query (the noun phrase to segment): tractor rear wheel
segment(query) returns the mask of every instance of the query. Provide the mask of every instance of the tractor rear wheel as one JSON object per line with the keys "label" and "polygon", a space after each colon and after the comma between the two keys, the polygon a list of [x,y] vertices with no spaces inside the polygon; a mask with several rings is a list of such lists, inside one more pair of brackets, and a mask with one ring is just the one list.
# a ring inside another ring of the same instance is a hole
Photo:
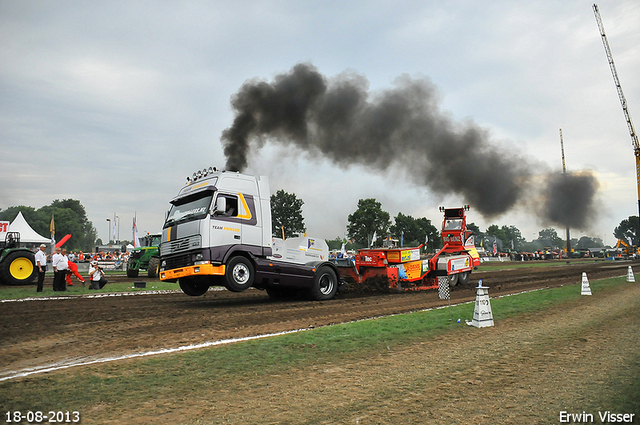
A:
{"label": "tractor rear wheel", "polygon": [[160,261],[158,257],[152,257],[149,261],[147,272],[148,277],[151,278],[156,278],[158,275]]}
{"label": "tractor rear wheel", "polygon": [[31,284],[38,274],[35,266],[35,262],[33,254],[22,250],[8,253],[0,264],[0,277],[3,283],[13,285],[22,285]]}

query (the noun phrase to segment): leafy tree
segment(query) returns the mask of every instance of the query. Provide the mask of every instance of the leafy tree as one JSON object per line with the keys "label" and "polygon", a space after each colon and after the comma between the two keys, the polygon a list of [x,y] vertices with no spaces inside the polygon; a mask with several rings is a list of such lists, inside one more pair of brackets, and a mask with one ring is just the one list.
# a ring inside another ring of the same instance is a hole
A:
{"label": "leafy tree", "polygon": [[480,231],[480,229],[476,224],[472,222],[473,223],[467,223],[467,230],[473,232],[476,236],[477,234],[478,239],[484,236],[484,233]]}
{"label": "leafy tree", "polygon": [[502,249],[505,245],[508,237],[504,230],[497,225],[493,224],[487,228],[485,233],[488,238],[486,238],[492,245],[495,237],[497,240],[497,248]]}
{"label": "leafy tree", "polygon": [[79,201],[71,199],[66,199],[62,200],[54,200],[49,206],[44,206],[37,210],[32,207],[24,206],[14,206],[0,212],[0,220],[13,221],[20,210],[30,225],[36,232],[45,237],[49,237],[51,218],[54,217],[56,240],[59,240],[67,234],[73,235],[65,245],[68,250],[87,250],[92,249],[97,233],[91,222],[87,218],[85,209]]}
{"label": "leafy tree", "polygon": [[539,241],[542,247],[558,248],[564,246],[564,240],[558,236],[557,231],[552,228],[547,228],[539,231],[539,236],[537,240]]}
{"label": "leafy tree", "polygon": [[295,237],[305,232],[306,228],[304,224],[304,219],[302,215],[302,206],[305,203],[294,194],[285,192],[284,190],[278,190],[273,196],[272,194],[270,200],[272,215],[272,235],[275,237],[282,237],[282,229],[284,228],[285,238]]}
{"label": "leafy tree", "polygon": [[391,224],[389,213],[383,211],[379,202],[372,198],[360,199],[358,202],[358,207],[356,211],[348,216],[348,221],[347,230],[349,237],[354,238],[358,243],[370,246],[374,232],[378,237],[378,242],[386,235]]}
{"label": "leafy tree", "polygon": [[618,239],[622,239],[627,244],[630,237],[632,241],[635,244],[637,240],[637,230],[639,225],[639,221],[638,216],[631,216],[626,219],[622,220],[618,226],[614,230],[614,236]]}
{"label": "leafy tree", "polygon": [[416,219],[411,216],[405,215],[399,212],[395,219],[395,224],[390,227],[391,233],[398,239],[403,239],[403,246],[418,246],[424,243],[425,239],[428,238],[426,246],[427,250],[433,250],[441,246],[441,242],[437,228],[431,224],[430,220],[426,218],[422,218]]}
{"label": "leafy tree", "polygon": [[520,230],[516,227],[512,225],[509,226],[503,225],[501,229],[507,239],[502,242],[506,243],[509,248],[512,248],[512,241],[513,243],[513,249],[517,251],[520,250],[525,241],[525,239],[522,235]]}
{"label": "leafy tree", "polygon": [[602,239],[595,237],[594,238],[583,236],[578,240],[572,238],[572,246],[576,249],[598,248],[604,246]]}

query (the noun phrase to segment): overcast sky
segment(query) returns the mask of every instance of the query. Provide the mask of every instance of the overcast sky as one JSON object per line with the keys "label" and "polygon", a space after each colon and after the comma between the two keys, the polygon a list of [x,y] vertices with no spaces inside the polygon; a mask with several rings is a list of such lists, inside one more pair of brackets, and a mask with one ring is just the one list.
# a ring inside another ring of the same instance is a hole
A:
{"label": "overcast sky", "polygon": [[[563,133],[568,170],[593,170],[600,183],[601,214],[590,229],[572,232],[572,237],[588,234],[614,244],[613,229],[623,219],[638,214],[634,155],[630,138],[597,27],[591,1],[527,1],[280,1],[184,1],[178,2],[0,1],[0,209],[20,204],[39,208],[57,199],[79,199],[103,241],[109,236],[107,218],[120,217],[120,239],[131,239],[132,217],[137,212],[139,231],[159,232],[170,200],[195,170],[225,164],[219,136],[233,121],[230,99],[247,79],[270,80],[299,63],[310,63],[329,79],[347,71],[366,77],[371,92],[389,89],[399,76],[428,79],[437,87],[442,111],[458,123],[472,121],[488,131],[493,143],[561,170],[559,128]],[[279,189],[294,193],[305,202],[304,213],[309,235],[330,238],[344,235],[348,217],[360,198],[376,198],[393,217],[399,212],[431,219],[439,227],[438,205],[454,207],[468,202],[454,195],[443,197],[416,186],[398,170],[382,174],[358,165],[337,168],[323,158],[269,144],[250,156],[247,174],[269,174],[272,193]],[[636,0],[603,0],[598,3],[631,116],[640,124],[640,3]],[[468,217],[483,229],[492,223],[517,226],[528,241],[545,225],[525,209],[515,209],[487,223],[472,207]]]}

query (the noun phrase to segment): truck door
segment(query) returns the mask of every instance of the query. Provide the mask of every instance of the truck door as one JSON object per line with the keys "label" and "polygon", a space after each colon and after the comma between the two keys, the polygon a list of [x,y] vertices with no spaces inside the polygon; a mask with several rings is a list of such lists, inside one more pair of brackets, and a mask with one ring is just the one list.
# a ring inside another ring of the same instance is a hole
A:
{"label": "truck door", "polygon": [[[236,194],[218,193],[214,202],[213,214],[211,215],[210,228],[210,242],[212,261],[222,261],[227,251],[231,248],[236,245],[242,244],[242,233],[241,218],[237,216],[239,211],[238,206],[239,198]],[[216,208],[221,205],[224,205],[223,211]],[[219,198],[223,198],[222,203]]]}

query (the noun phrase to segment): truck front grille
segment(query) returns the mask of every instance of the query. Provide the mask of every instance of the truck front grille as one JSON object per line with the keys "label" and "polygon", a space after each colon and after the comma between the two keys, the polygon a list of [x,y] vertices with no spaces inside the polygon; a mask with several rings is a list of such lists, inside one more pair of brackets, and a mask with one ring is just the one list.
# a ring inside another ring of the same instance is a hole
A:
{"label": "truck front grille", "polygon": [[162,257],[181,252],[188,251],[201,248],[201,235],[193,235],[188,237],[179,239],[172,241],[167,242],[163,242],[160,247],[160,254]]}
{"label": "truck front grille", "polygon": [[165,270],[169,270],[177,268],[185,267],[190,265],[190,254],[183,254],[169,257],[163,260],[166,262]]}

